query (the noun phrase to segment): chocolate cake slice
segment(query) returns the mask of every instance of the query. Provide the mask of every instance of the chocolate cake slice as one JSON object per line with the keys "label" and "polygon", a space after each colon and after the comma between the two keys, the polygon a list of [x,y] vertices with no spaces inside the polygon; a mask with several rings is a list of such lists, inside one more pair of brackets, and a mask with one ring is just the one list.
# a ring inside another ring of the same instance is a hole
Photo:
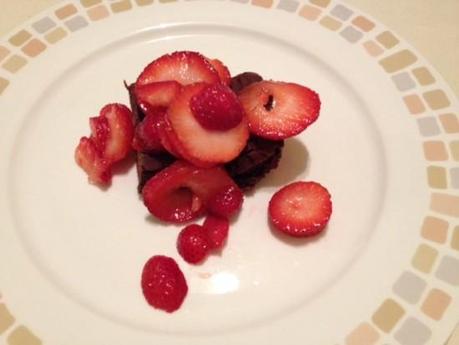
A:
{"label": "chocolate cake slice", "polygon": [[[284,141],[274,141],[251,135],[245,148],[238,157],[223,166],[226,170],[240,188],[244,190],[248,190],[255,186],[271,170],[276,168],[281,158]],[[163,152],[138,152],[136,164],[138,177],[138,191],[140,192],[147,181],[154,175],[174,162],[177,158],[165,151]],[[245,72],[235,76],[231,80],[231,87],[237,94],[245,87],[253,83],[263,80],[258,74],[251,72]],[[135,124],[139,123],[146,116],[135,100],[134,88],[134,84],[129,86],[125,85],[129,93],[130,98],[130,102]]]}

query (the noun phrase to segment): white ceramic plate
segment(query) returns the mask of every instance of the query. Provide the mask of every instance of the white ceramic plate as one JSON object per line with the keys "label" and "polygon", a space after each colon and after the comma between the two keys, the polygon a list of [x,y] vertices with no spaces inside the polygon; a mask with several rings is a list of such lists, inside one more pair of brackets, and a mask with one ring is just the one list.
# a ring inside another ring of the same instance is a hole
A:
{"label": "white ceramic plate", "polygon": [[[408,45],[380,24],[343,4],[321,0],[300,3],[295,0],[268,0],[203,2],[101,1],[65,2],[28,22],[1,43],[0,95],[0,190],[0,292],[0,341],[11,345],[114,344],[374,344],[378,343],[410,345],[439,344],[445,341],[459,316],[459,195],[458,101],[433,68]],[[240,216],[232,223],[229,241],[221,256],[213,256],[200,266],[187,265],[178,255],[174,245],[179,228],[152,221],[137,194],[135,168],[127,167],[115,175],[113,185],[106,192],[90,185],[72,158],[78,138],[89,133],[88,121],[106,102],[129,102],[122,80],[133,81],[148,62],[162,54],[178,50],[194,50],[226,62],[233,74],[254,70],[266,78],[305,84],[319,92],[323,105],[319,121],[298,137],[287,141],[281,164],[246,199]],[[272,233],[267,221],[267,204],[275,189],[295,180],[316,180],[330,188],[335,209],[325,235],[311,240],[292,240]],[[157,253],[174,257],[185,273],[190,291],[181,309],[170,315],[147,306],[140,289],[140,273],[146,260]]]}

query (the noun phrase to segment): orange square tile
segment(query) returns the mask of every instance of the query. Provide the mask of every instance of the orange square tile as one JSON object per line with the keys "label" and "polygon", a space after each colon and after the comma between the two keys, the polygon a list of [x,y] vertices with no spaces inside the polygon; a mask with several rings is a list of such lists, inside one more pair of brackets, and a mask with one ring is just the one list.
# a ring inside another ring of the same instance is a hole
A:
{"label": "orange square tile", "polygon": [[425,158],[430,161],[444,161],[448,159],[448,154],[447,152],[445,143],[441,141],[428,141],[423,143]]}
{"label": "orange square tile", "polygon": [[10,51],[6,47],[2,46],[0,46],[0,62],[9,55]]}
{"label": "orange square tile", "polygon": [[421,99],[418,95],[413,94],[411,95],[404,96],[403,99],[408,109],[411,114],[419,114],[424,112],[425,111],[425,107]]}
{"label": "orange square tile", "polygon": [[430,206],[433,211],[446,215],[455,217],[459,217],[459,196],[446,194],[442,193],[432,193],[431,198],[431,202]]}
{"label": "orange square tile", "polygon": [[422,305],[421,310],[428,316],[433,319],[438,321],[442,318],[444,313],[451,302],[451,296],[444,292],[438,289],[432,289],[429,293]]}
{"label": "orange square tile", "polygon": [[426,239],[439,243],[445,243],[447,239],[447,236],[449,224],[447,221],[431,216],[427,216],[424,220],[421,231],[421,235]]}
{"label": "orange square tile", "polygon": [[41,41],[37,39],[34,38],[25,45],[22,49],[23,52],[27,55],[31,57],[35,57],[41,53],[46,49],[46,45]]}
{"label": "orange square tile", "polygon": [[102,0],[81,0],[81,5],[82,3],[83,7],[91,7],[96,5],[102,2]]}
{"label": "orange square tile", "polygon": [[308,20],[310,20],[312,21],[317,19],[321,13],[321,10],[315,7],[307,5],[304,5],[301,9],[299,13],[299,15]]}
{"label": "orange square tile", "polygon": [[458,117],[454,114],[451,113],[447,114],[443,114],[439,115],[440,121],[446,133],[458,133],[459,131],[459,122]]}
{"label": "orange square tile", "polygon": [[446,169],[443,167],[433,166],[429,166],[427,169],[428,181],[430,187],[439,189],[443,189],[447,188],[447,176]]}
{"label": "orange square tile", "polygon": [[9,83],[9,81],[8,80],[1,77],[0,78],[0,95],[2,94],[4,90],[8,87]]}
{"label": "orange square tile", "polygon": [[155,1],[153,0],[136,0],[137,5],[142,6],[144,6],[152,4]]}
{"label": "orange square tile", "polygon": [[96,21],[101,20],[109,16],[109,12],[107,8],[103,5],[99,5],[88,10],[88,16],[92,21]]}
{"label": "orange square tile", "polygon": [[386,299],[383,303],[373,315],[372,320],[376,326],[384,332],[389,333],[395,326],[405,313],[405,310],[395,300],[391,299]]}
{"label": "orange square tile", "polygon": [[61,20],[69,17],[77,13],[77,9],[73,4],[69,4],[60,8],[55,11],[55,15]]}
{"label": "orange square tile", "polygon": [[362,31],[367,32],[371,31],[375,26],[375,25],[372,21],[365,17],[361,16],[357,16],[357,17],[353,19],[352,23],[357,27],[362,30]]}

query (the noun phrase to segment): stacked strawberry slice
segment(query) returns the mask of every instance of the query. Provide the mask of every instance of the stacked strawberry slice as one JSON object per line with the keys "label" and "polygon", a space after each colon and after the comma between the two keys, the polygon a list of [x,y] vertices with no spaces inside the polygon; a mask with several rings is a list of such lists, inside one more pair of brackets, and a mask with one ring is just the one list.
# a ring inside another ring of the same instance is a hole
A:
{"label": "stacked strawberry slice", "polygon": [[[235,175],[252,177],[254,169],[246,169],[244,160],[257,161],[276,167],[284,140],[302,132],[319,117],[320,101],[318,95],[307,87],[292,83],[267,81],[252,73],[244,73],[233,79],[228,69],[220,60],[208,58],[196,52],[182,51],[161,56],[152,62],[142,71],[135,84],[129,87],[134,116],[126,107],[114,104],[106,106],[98,117],[90,120],[92,133],[90,138],[82,138],[75,153],[76,161],[87,173],[91,182],[102,185],[110,183],[112,165],[127,156],[131,148],[137,153],[139,177],[144,204],[152,215],[165,222],[180,224],[190,222],[205,215],[204,224],[189,224],[182,229],[177,240],[177,250],[184,260],[193,264],[201,263],[212,251],[223,249],[229,230],[229,219],[239,211],[243,202],[243,193],[240,187],[253,186],[254,181],[246,184],[232,180]],[[331,200],[327,190],[314,182],[303,182],[284,188],[275,194],[269,206],[269,217],[276,228],[291,236],[311,236],[323,230],[331,214]],[[151,305],[170,312],[177,309],[186,294],[187,289],[178,267],[163,257],[157,257],[144,267],[143,291]],[[168,306],[166,287],[170,288],[173,284],[181,284],[174,299]],[[270,168],[258,168],[257,174],[262,177]],[[147,180],[142,170],[146,165],[151,172]],[[170,275],[164,273],[165,267],[170,267]],[[264,149],[272,153],[263,155]],[[164,277],[170,277],[170,284],[166,281]],[[150,296],[161,296],[160,304],[157,297]]]}

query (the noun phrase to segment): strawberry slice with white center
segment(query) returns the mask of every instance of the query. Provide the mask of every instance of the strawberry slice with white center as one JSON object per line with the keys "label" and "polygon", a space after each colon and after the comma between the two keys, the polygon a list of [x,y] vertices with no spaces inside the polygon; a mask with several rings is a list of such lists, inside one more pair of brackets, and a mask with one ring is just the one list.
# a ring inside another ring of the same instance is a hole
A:
{"label": "strawberry slice with white center", "polygon": [[164,55],[150,63],[143,71],[138,78],[136,84],[138,86],[155,82],[168,81],[175,81],[183,85],[193,84],[198,82],[215,83],[220,80],[218,73],[208,60],[200,53],[189,51],[178,51],[173,53]]}
{"label": "strawberry slice with white center", "polygon": [[171,102],[180,92],[182,86],[178,82],[174,81],[163,81],[142,85],[136,85],[134,91],[136,97],[137,103],[147,103],[151,107],[162,107],[167,108]]}
{"label": "strawberry slice with white center", "polygon": [[86,137],[82,137],[77,148],[75,152],[75,160],[78,165],[85,171],[88,176],[89,182],[94,184],[103,185],[109,185],[111,178],[111,171],[109,162],[103,158],[92,139]]}
{"label": "strawberry slice with white center", "polygon": [[276,192],[272,197],[269,203],[268,213],[271,221],[275,228],[288,235],[295,237],[304,237],[316,235],[324,230],[329,221],[332,211],[332,206],[331,197],[327,189],[318,183],[314,182],[308,182],[298,181],[285,186]]}
{"label": "strawberry slice with white center", "polygon": [[248,86],[240,92],[239,98],[246,113],[250,130],[254,134],[267,139],[274,140],[282,140],[297,135],[318,119],[321,103],[318,94],[307,87],[292,83],[268,81],[261,81]]}
{"label": "strawberry slice with white center", "polygon": [[209,167],[230,161],[239,155],[245,146],[249,137],[249,132],[244,115],[236,126],[228,130],[211,130],[204,128],[196,118],[190,106],[190,102],[192,98],[208,87],[209,84],[199,83],[185,86],[182,91],[169,107],[166,118],[176,138],[176,145],[181,156],[185,159],[200,167]]}
{"label": "strawberry slice with white center", "polygon": [[144,202],[151,214],[164,221],[176,223],[181,223],[189,221],[198,217],[206,210],[208,201],[216,193],[226,186],[236,186],[234,182],[229,176],[223,168],[219,167],[204,169],[194,166],[187,162],[178,160],[152,177],[145,185],[142,191]]}

